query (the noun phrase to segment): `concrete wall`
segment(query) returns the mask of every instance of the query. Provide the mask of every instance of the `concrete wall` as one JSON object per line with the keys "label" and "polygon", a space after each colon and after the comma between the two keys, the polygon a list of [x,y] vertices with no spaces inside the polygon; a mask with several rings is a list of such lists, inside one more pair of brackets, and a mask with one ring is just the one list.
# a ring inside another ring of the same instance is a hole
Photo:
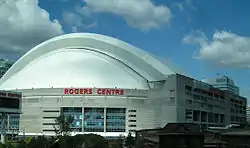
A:
{"label": "concrete wall", "polygon": [[[45,129],[53,129],[53,126],[49,125],[43,125],[43,123],[52,123],[55,121],[52,119],[43,119],[43,117],[55,117],[59,116],[61,107],[90,107],[113,108],[127,108],[126,123],[126,130],[137,130],[147,128],[153,128],[160,125],[159,120],[162,118],[158,116],[161,112],[162,99],[156,100],[150,97],[148,90],[125,90],[124,95],[122,96],[97,96],[69,95],[65,96],[63,93],[64,89],[41,89],[25,90],[21,90],[23,93],[23,114],[21,115],[20,128],[21,131],[25,130],[25,132],[30,133],[41,133]],[[136,118],[136,127],[128,127],[129,123],[128,122],[129,118]],[[137,117],[127,117],[131,114],[135,114]],[[134,113],[129,112],[129,110],[136,110],[136,112]]]}
{"label": "concrete wall", "polygon": [[[232,115],[246,118],[246,114],[243,107],[246,105],[246,99],[235,96],[230,96],[226,95],[224,99],[218,99],[213,96],[209,97],[201,93],[195,92],[195,88],[206,91],[211,91],[211,86],[199,81],[180,75],[168,75],[165,81],[157,82],[157,86],[149,90],[128,89],[124,91],[124,95],[120,96],[81,95],[64,95],[64,89],[58,89],[52,88],[44,89],[16,90],[23,92],[23,101],[22,106],[23,106],[20,125],[20,130],[25,129],[25,131],[34,133],[43,131],[43,129],[48,129],[49,125],[43,125],[46,121],[51,123],[53,119],[43,119],[43,117],[55,117],[59,116],[61,107],[90,107],[113,108],[126,108],[126,131],[133,130],[147,129],[165,126],[167,123],[176,122],[189,122],[202,124],[212,126],[218,125],[223,126],[232,123],[230,119]],[[206,122],[201,122],[201,112],[213,113],[213,120],[215,120],[215,114],[225,114],[225,122],[221,123],[208,121],[208,115],[204,116],[207,120]],[[231,113],[230,110],[237,104],[230,102],[232,98],[241,102],[240,109],[243,113]],[[136,120],[136,127],[129,127],[129,119]],[[195,111],[199,112],[199,121],[194,121],[193,116]],[[188,119],[186,115],[188,109],[192,113]],[[189,91],[185,88],[189,85],[192,89]],[[136,110],[136,112],[129,112],[129,110]],[[137,117],[128,117],[133,114]],[[198,99],[193,96],[198,96]],[[49,127],[53,130],[52,126]]]}

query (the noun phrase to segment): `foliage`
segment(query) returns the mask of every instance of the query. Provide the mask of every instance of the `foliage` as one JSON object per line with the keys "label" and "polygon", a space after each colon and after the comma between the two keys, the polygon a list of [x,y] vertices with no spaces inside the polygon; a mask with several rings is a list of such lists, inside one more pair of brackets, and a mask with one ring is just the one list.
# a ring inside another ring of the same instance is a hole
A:
{"label": "foliage", "polygon": [[0,144],[0,148],[6,148],[7,146],[1,143]]}
{"label": "foliage", "polygon": [[123,148],[123,139],[116,139],[118,140],[114,140],[110,141],[109,146],[111,148]]}
{"label": "foliage", "polygon": [[70,126],[72,123],[74,119],[72,116],[67,116],[62,115],[58,116],[55,120],[56,124],[54,127],[57,137],[60,136],[68,136],[70,134],[71,130]]}
{"label": "foliage", "polygon": [[[22,140],[18,142],[18,144],[14,147],[12,148],[82,148],[83,146],[86,148],[122,148],[123,143],[123,139],[115,140],[110,143],[104,137],[94,134],[83,134],[85,135],[67,136],[61,136],[57,139],[52,137],[43,137],[45,136],[34,137],[28,140],[31,142],[26,143],[26,140]],[[0,148],[2,148],[1,145]],[[8,147],[11,148],[13,147]]]}
{"label": "foliage", "polygon": [[108,148],[108,144],[107,140],[103,137],[98,135],[92,134],[83,134],[85,135],[68,136],[61,136],[58,141],[58,147],[63,148],[70,148],[68,147],[75,148],[79,148],[85,146],[83,147],[92,148]]}
{"label": "foliage", "polygon": [[[84,146],[86,148],[109,148],[109,144],[107,140],[103,137],[98,135],[92,134],[86,134],[82,135],[70,136],[71,131],[70,127],[73,121],[73,117],[72,116],[68,116],[60,115],[55,120],[56,123],[54,127],[56,133],[56,137],[48,137],[40,136],[35,138],[35,137],[31,138],[31,137],[21,141],[17,144],[16,148],[48,148],[46,147],[53,148],[80,148]],[[121,148],[123,143],[123,141],[119,141],[118,143],[114,144],[113,143],[114,148]],[[128,141],[131,143],[129,139]]]}
{"label": "foliage", "polygon": [[125,146],[128,148],[133,148],[135,144],[135,138],[130,134],[132,133],[129,133],[125,140]]}

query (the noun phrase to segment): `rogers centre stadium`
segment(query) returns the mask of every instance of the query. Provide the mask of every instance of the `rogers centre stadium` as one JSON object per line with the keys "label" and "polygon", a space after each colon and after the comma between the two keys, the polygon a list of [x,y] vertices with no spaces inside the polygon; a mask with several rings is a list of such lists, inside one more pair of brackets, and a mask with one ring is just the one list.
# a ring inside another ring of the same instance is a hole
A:
{"label": "rogers centre stadium", "polygon": [[[224,114],[228,109],[222,107],[226,105],[221,102],[221,107],[210,109],[204,108],[201,112],[198,106],[196,112],[200,113],[198,120],[196,116],[189,117],[190,106],[185,103],[186,99],[193,99],[192,93],[194,89],[198,88],[204,90],[209,95],[216,95],[224,97],[224,93],[216,89],[211,86],[189,77],[176,67],[167,62],[129,44],[114,38],[102,35],[87,33],[72,33],[53,38],[38,45],[29,51],[16,62],[6,73],[0,80],[0,90],[16,91],[22,93],[22,113],[20,117],[19,130],[27,135],[54,135],[55,118],[62,114],[66,116],[70,115],[75,117],[71,127],[74,132],[89,133],[96,133],[106,137],[125,135],[129,132],[133,132],[137,130],[144,129],[162,127],[170,122],[197,122],[201,123],[205,126],[210,125],[225,125],[229,123],[229,115]],[[215,114],[213,122],[201,120],[208,117],[208,112]]]}

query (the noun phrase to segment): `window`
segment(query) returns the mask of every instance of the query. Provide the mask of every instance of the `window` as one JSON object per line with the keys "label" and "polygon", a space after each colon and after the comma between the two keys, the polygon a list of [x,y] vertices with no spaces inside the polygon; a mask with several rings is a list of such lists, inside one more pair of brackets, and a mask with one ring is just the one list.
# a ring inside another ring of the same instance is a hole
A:
{"label": "window", "polygon": [[200,121],[200,111],[193,111],[193,121]]}
{"label": "window", "polygon": [[104,132],[104,108],[84,108],[84,131],[87,132]]}
{"label": "window", "polygon": [[136,122],[136,120],[129,120],[129,122]]}
{"label": "window", "polygon": [[45,110],[42,112],[61,112],[58,110]]}
{"label": "window", "polygon": [[209,112],[208,115],[208,122],[214,122],[213,117],[214,114],[211,112]]}
{"label": "window", "polygon": [[175,97],[170,97],[170,101],[171,103],[175,102]]}
{"label": "window", "polygon": [[193,114],[192,110],[188,109],[186,109],[185,114],[186,119],[191,119],[192,117],[192,112]]}
{"label": "window", "polygon": [[129,117],[136,117],[136,115],[129,115]]}
{"label": "window", "polygon": [[58,117],[43,117],[43,119],[56,119]]}
{"label": "window", "polygon": [[234,122],[235,120],[234,116],[231,116],[231,122]]}
{"label": "window", "polygon": [[200,100],[200,96],[199,95],[195,95],[194,94],[193,99]]}
{"label": "window", "polygon": [[225,115],[224,114],[220,114],[220,123],[224,123],[225,121]]}
{"label": "window", "polygon": [[172,94],[176,91],[173,89],[171,89],[169,90],[170,94]]}
{"label": "window", "polygon": [[192,100],[190,100],[186,99],[185,102],[187,104],[192,104]]}
{"label": "window", "polygon": [[109,132],[125,132],[125,126],[126,122],[124,121],[126,121],[125,116],[126,118],[126,109],[124,108],[107,108],[106,111],[106,131]]}
{"label": "window", "polygon": [[65,107],[61,108],[61,114],[67,117],[70,116],[72,116],[74,119],[71,125],[71,129],[74,129],[74,131],[80,131],[78,132],[82,131],[82,108],[80,107]]}
{"label": "window", "polygon": [[12,129],[19,129],[20,121],[20,115],[18,114],[10,114],[9,117],[9,127]]}
{"label": "window", "polygon": [[57,125],[57,123],[43,123],[43,125]]}
{"label": "window", "polygon": [[219,122],[219,115],[220,114],[216,113],[214,115],[214,122],[217,123]]}
{"label": "window", "polygon": [[201,114],[201,120],[202,122],[206,122],[207,120],[207,112],[202,111]]}
{"label": "window", "polygon": [[185,90],[189,92],[193,91],[192,90],[192,87],[187,85],[185,85]]}

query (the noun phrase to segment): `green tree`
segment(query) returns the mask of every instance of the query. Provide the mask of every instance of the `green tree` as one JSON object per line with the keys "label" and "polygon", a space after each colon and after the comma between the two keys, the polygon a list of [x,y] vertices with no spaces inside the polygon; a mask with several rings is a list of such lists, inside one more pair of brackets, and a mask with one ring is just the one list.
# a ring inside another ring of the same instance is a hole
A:
{"label": "green tree", "polygon": [[7,146],[1,143],[0,144],[0,148],[6,148]]}
{"label": "green tree", "polygon": [[118,140],[113,140],[109,142],[109,144],[110,148],[123,148],[123,139],[116,139]]}
{"label": "green tree", "polygon": [[125,140],[125,146],[128,148],[133,148],[135,144],[135,138],[130,134],[132,133],[129,133]]}
{"label": "green tree", "polygon": [[26,148],[26,144],[24,140],[23,140],[19,141],[19,142],[16,147],[17,148]]}
{"label": "green tree", "polygon": [[108,141],[103,137],[98,135],[92,134],[83,134],[85,135],[68,136],[60,136],[57,143],[52,145],[51,144],[51,148],[56,148],[54,147],[63,148],[83,148],[81,147],[90,148],[109,148]]}
{"label": "green tree", "polygon": [[71,127],[70,127],[74,119],[72,116],[67,116],[62,115],[58,116],[55,120],[56,124],[55,123],[54,127],[57,137],[62,136],[69,136],[71,131]]}
{"label": "green tree", "polygon": [[73,137],[78,140],[75,142],[79,144],[76,146],[83,146],[83,145],[88,148],[108,148],[109,146],[108,141],[103,137],[99,135],[93,134],[86,134],[82,135],[77,135]]}

